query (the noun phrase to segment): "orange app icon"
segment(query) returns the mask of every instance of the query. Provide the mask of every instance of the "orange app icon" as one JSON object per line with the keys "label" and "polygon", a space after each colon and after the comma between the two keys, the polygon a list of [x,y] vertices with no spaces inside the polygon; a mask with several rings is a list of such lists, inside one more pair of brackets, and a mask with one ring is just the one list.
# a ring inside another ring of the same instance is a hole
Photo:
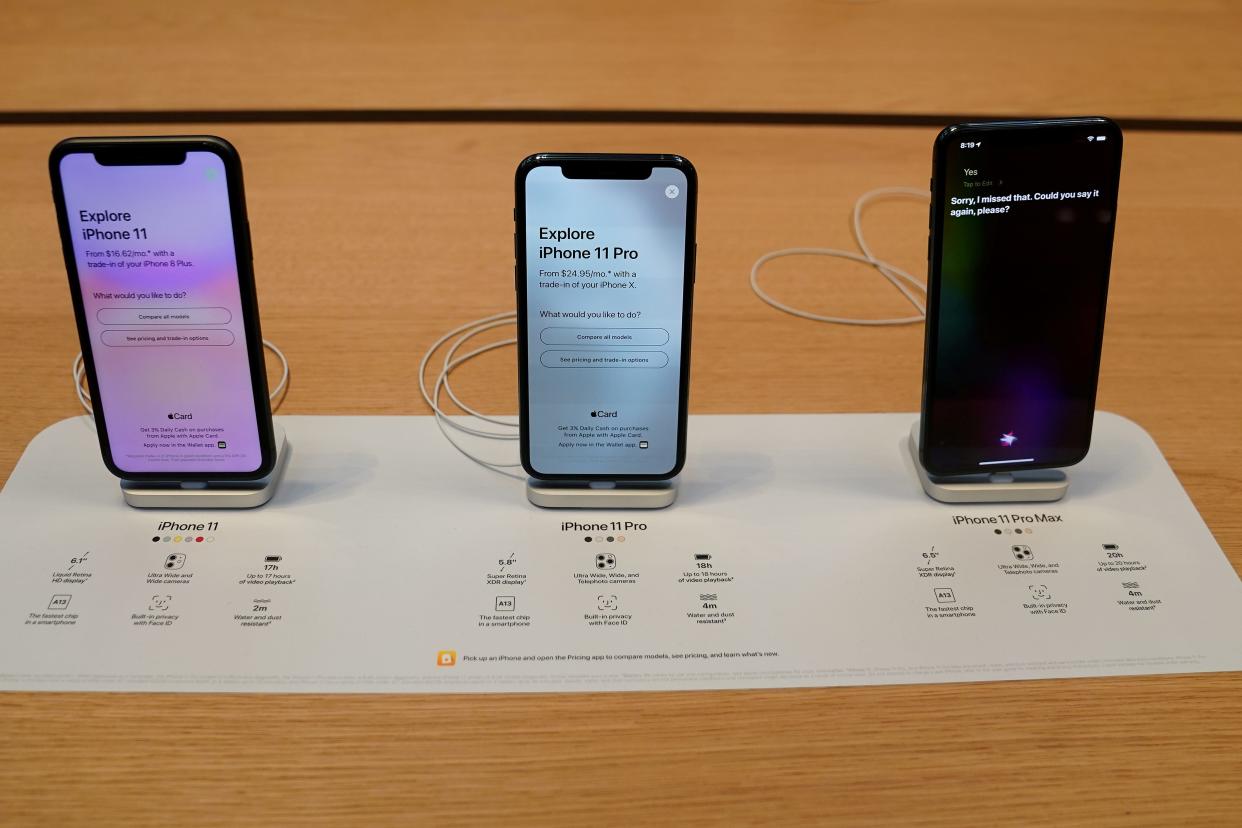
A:
{"label": "orange app icon", "polygon": [[455,666],[457,657],[456,651],[452,650],[442,650],[437,652],[437,666],[442,667],[450,667]]}

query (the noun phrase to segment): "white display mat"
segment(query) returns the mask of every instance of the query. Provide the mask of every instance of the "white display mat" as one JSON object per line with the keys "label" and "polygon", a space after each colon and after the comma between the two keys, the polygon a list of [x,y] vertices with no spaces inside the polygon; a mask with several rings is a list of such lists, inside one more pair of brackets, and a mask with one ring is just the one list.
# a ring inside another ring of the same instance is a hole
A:
{"label": "white display mat", "polygon": [[[526,503],[522,483],[488,472],[454,452],[427,417],[283,417],[293,453],[285,480],[272,502],[256,511],[141,511],[127,507],[99,458],[93,426],[83,417],[55,424],[33,440],[0,497],[0,689],[352,692],[466,692],[742,688],[938,682],[1236,670],[1242,668],[1242,585],[1147,433],[1127,419],[1100,413],[1089,459],[1071,471],[1071,492],[1061,503],[1032,506],[945,505],[929,500],[918,487],[905,446],[912,414],[692,416],[688,460],[677,505],[660,512],[543,511]],[[159,528],[167,520],[194,528]]]}

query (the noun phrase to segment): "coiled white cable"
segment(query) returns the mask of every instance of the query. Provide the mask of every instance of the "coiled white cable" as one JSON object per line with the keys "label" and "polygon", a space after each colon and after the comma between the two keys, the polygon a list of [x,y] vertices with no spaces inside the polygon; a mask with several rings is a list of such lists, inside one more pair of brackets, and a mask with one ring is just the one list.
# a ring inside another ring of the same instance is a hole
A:
{"label": "coiled white cable", "polygon": [[[458,452],[486,469],[517,480],[525,480],[525,475],[512,472],[507,469],[520,468],[520,463],[488,460],[473,453],[451,436],[449,428],[474,437],[490,440],[511,441],[519,439],[518,423],[511,419],[503,419],[482,414],[462,401],[451,388],[449,377],[454,368],[479,355],[499,348],[517,344],[516,338],[512,337],[491,342],[457,357],[457,352],[467,342],[483,332],[507,325],[516,324],[516,312],[509,311],[482,318],[457,327],[444,334],[430,346],[420,361],[418,375],[420,392],[433,412],[438,426],[445,438]],[[507,430],[476,428],[466,424],[461,417],[454,417],[443,410],[440,404],[441,388],[468,416]],[[454,337],[458,338],[446,349],[442,367],[429,390],[426,380],[427,367],[436,351]]]}
{"label": "coiled white cable", "polygon": [[[926,283],[898,267],[877,258],[865,240],[862,230],[861,214],[864,207],[876,198],[895,197],[915,197],[929,201],[930,193],[926,190],[909,187],[883,187],[866,192],[855,201],[852,216],[853,235],[861,253],[833,248],[801,247],[781,249],[764,254],[753,264],[750,275],[750,286],[759,299],[780,311],[811,320],[839,324],[875,326],[912,324],[924,321],[926,314]],[[800,255],[818,255],[842,258],[872,266],[900,292],[917,311],[917,315],[893,318],[871,319],[823,315],[793,307],[775,298],[759,285],[759,272],[766,263],[777,258]]]}
{"label": "coiled white cable", "polygon": [[[72,363],[72,375],[75,392],[80,403],[87,414],[93,417],[93,406],[89,391],[82,383],[85,376],[84,362],[82,353],[78,352]],[[276,386],[269,392],[269,399],[274,402],[286,387],[290,373],[289,362],[279,347],[265,338],[263,342],[264,347],[274,353],[280,361],[282,366],[282,371],[280,379]],[[272,409],[274,413],[281,403],[277,402]]]}
{"label": "coiled white cable", "polygon": [[[750,275],[751,287],[761,300],[784,312],[812,320],[844,324],[871,325],[892,325],[917,323],[925,318],[925,305],[916,292],[926,293],[925,285],[920,280],[898,267],[877,258],[867,243],[862,231],[861,216],[863,208],[874,199],[888,197],[913,197],[929,199],[928,191],[907,187],[884,187],[865,192],[855,203],[853,211],[853,234],[862,253],[830,248],[790,248],[767,253],[756,261]],[[795,255],[823,255],[843,258],[870,265],[879,271],[918,310],[918,315],[889,319],[857,319],[816,314],[792,307],[774,298],[759,286],[758,275],[763,265],[776,258]],[[419,364],[419,386],[421,394],[435,416],[438,427],[453,448],[472,461],[489,470],[519,480],[524,480],[525,476],[507,470],[521,467],[520,463],[495,461],[478,456],[453,437],[450,430],[484,440],[511,441],[519,439],[518,423],[511,418],[499,418],[483,414],[462,401],[451,387],[450,376],[453,370],[478,355],[500,348],[516,344],[516,337],[499,340],[456,356],[468,341],[489,330],[516,323],[516,313],[511,311],[487,316],[453,328],[435,341],[424,354]],[[456,336],[445,352],[441,368],[431,386],[427,385],[427,370],[435,353]],[[441,389],[468,416],[451,415],[440,406]],[[501,428],[483,428],[468,425],[470,418]]]}

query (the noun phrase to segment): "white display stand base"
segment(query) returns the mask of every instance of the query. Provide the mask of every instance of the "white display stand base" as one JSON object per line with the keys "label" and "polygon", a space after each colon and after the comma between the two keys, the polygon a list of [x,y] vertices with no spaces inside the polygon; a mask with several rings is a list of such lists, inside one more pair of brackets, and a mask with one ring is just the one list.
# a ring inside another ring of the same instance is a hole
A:
{"label": "white display stand base", "polygon": [[130,510],[117,498],[116,481],[99,460],[95,428],[85,416],[53,424],[31,441],[0,495],[0,690],[250,692],[547,692],[769,688],[1186,673],[1242,669],[1242,584],[1150,437],[1136,423],[1097,413],[1090,456],[1074,469],[1074,490],[1058,504],[944,505],[923,495],[908,447],[910,414],[691,416],[687,458],[677,507],[661,511],[543,510],[526,503],[521,482],[478,467],[448,445],[432,417],[280,416],[296,454],[272,500],[260,510]]}
{"label": "white display stand base", "polygon": [[581,481],[563,482],[528,478],[526,482],[526,496],[530,503],[545,508],[576,509],[663,509],[673,504],[677,497],[677,480],[645,482],[616,482],[608,484]]}
{"label": "white display stand base", "polygon": [[244,509],[262,506],[272,498],[283,476],[290,452],[284,429],[274,424],[273,431],[277,452],[275,465],[272,472],[261,480],[236,483],[215,482],[156,485],[144,482],[121,480],[120,486],[125,502],[132,507],[172,509]]}
{"label": "white display stand base", "polygon": [[1006,472],[953,476],[938,476],[930,474],[922,465],[919,456],[919,441],[920,423],[916,420],[911,427],[908,442],[910,454],[921,485],[926,494],[935,500],[946,503],[1016,503],[1025,502],[1038,503],[1059,501],[1064,497],[1070,486],[1066,473],[1058,469],[1052,469]]}

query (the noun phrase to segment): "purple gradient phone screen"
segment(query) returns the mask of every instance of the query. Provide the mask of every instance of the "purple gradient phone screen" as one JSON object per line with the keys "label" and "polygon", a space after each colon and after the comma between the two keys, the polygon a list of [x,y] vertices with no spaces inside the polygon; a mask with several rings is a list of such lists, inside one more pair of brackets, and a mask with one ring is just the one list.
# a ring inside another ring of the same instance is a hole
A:
{"label": "purple gradient phone screen", "polygon": [[72,153],[61,160],[60,169],[74,253],[99,388],[95,406],[103,412],[114,465],[126,472],[253,472],[261,466],[262,457],[233,236],[227,179],[223,160],[212,152],[190,151],[182,164],[101,165],[91,153]]}

